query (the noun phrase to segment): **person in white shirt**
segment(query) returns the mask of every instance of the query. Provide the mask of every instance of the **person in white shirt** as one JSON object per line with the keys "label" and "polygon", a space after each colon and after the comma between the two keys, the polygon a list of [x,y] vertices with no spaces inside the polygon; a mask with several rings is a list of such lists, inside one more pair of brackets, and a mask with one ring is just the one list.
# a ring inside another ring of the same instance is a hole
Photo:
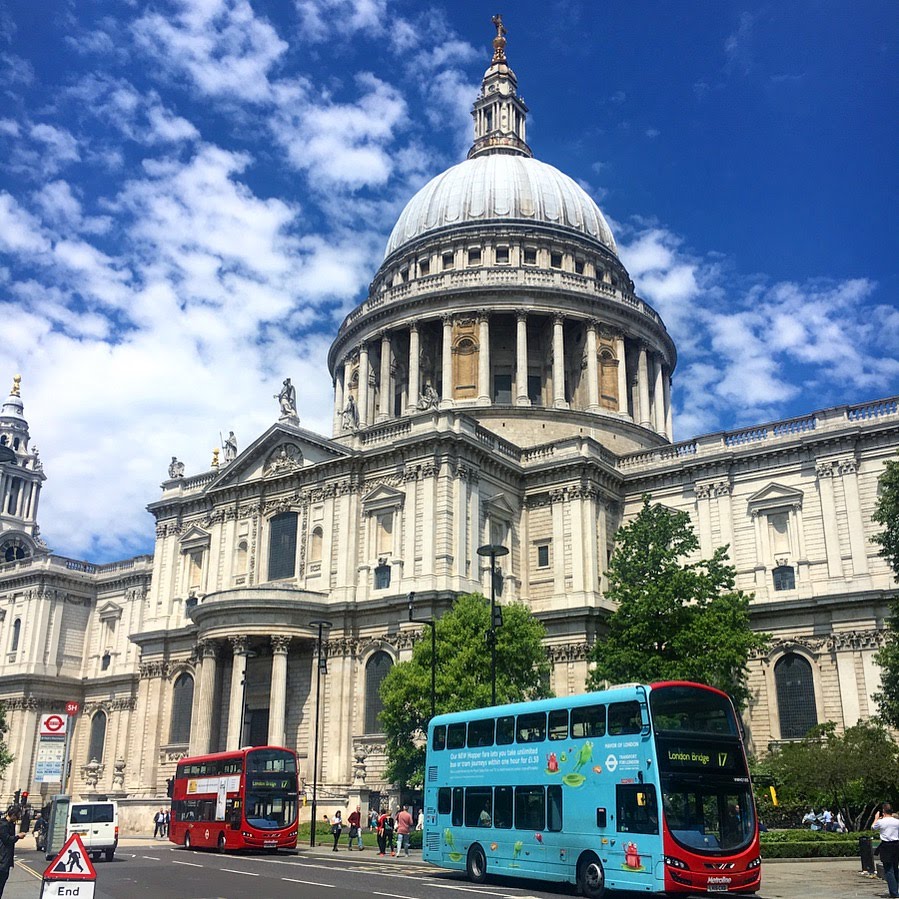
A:
{"label": "person in white shirt", "polygon": [[890,803],[884,802],[880,811],[875,814],[872,827],[879,832],[881,841],[879,853],[884,869],[884,876],[887,883],[889,896],[895,899],[899,899],[899,819],[894,814]]}

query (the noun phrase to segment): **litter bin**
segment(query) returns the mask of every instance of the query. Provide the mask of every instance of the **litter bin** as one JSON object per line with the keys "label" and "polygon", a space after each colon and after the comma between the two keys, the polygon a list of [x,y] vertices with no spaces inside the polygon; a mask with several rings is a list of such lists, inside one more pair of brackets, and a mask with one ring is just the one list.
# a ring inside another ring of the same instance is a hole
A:
{"label": "litter bin", "polygon": [[859,839],[859,850],[862,870],[873,874],[876,872],[872,845],[872,840],[870,836],[861,836]]}

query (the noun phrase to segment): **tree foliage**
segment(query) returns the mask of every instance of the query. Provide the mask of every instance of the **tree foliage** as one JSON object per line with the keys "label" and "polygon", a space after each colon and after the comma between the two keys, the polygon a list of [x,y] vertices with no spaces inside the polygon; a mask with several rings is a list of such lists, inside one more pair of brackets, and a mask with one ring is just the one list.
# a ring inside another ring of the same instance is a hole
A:
{"label": "tree foliage", "polygon": [[780,801],[799,804],[819,810],[825,807],[841,812],[850,831],[860,831],[868,828],[874,811],[883,801],[896,801],[899,781],[899,748],[885,728],[878,722],[869,720],[858,723],[840,735],[832,722],[820,725],[800,742],[786,744],[762,760],[759,768],[775,778]]}
{"label": "tree foliage", "polygon": [[710,558],[688,563],[682,561],[700,547],[687,513],[674,511],[653,503],[647,494],[637,518],[616,532],[616,547],[609,566],[607,596],[618,605],[608,622],[608,632],[598,638],[591,654],[596,667],[590,677],[590,686],[597,689],[605,682],[647,682],[680,678],[709,684],[727,692],[739,711],[749,701],[746,667],[750,653],[767,646],[768,636],[752,632],[749,625],[749,595],[735,589],[735,568],[728,563],[727,547],[718,548]]}
{"label": "tree foliage", "polygon": [[[880,480],[880,495],[872,517],[874,521],[884,526],[884,530],[875,535],[872,539],[881,546],[880,555],[885,558],[899,580],[899,461],[888,461]],[[873,657],[881,670],[881,688],[874,696],[881,716],[891,727],[899,727],[899,601],[894,601],[891,606],[891,615],[887,624],[886,643]]]}
{"label": "tree foliage", "polygon": [[[436,714],[488,707],[491,701],[491,653],[485,639],[490,617],[490,601],[477,594],[460,596],[448,612],[436,622]],[[431,640],[426,628],[421,639],[414,646],[411,660],[399,663],[392,668],[381,687],[383,706],[380,721],[387,738],[387,780],[403,785],[419,786],[423,781],[425,751],[423,737],[430,715]],[[542,642],[545,634],[543,626],[522,603],[502,605],[503,624],[497,631],[497,703],[504,703],[548,697],[549,662]]]}
{"label": "tree foliage", "polygon": [[9,751],[6,736],[8,732],[8,725],[6,719],[6,708],[4,704],[0,702],[0,777],[2,777],[6,769],[15,758]]}

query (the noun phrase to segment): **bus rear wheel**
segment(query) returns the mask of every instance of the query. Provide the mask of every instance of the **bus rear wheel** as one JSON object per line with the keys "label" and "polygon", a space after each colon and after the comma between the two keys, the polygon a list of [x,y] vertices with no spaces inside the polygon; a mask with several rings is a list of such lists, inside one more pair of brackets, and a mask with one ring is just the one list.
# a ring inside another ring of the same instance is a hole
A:
{"label": "bus rear wheel", "polygon": [[594,854],[589,853],[580,859],[578,866],[577,879],[578,892],[589,899],[601,899],[605,894],[604,872],[600,861]]}
{"label": "bus rear wheel", "polygon": [[188,850],[192,848],[191,841],[190,833],[189,832],[185,834],[184,843],[184,848]]}
{"label": "bus rear wheel", "polygon": [[226,851],[226,839],[224,833],[220,833],[218,838],[217,845],[217,849],[219,853],[224,854]]}
{"label": "bus rear wheel", "polygon": [[482,848],[479,844],[473,844],[469,850],[467,858],[466,869],[468,878],[472,883],[481,884],[485,882],[487,873],[487,864],[485,854]]}

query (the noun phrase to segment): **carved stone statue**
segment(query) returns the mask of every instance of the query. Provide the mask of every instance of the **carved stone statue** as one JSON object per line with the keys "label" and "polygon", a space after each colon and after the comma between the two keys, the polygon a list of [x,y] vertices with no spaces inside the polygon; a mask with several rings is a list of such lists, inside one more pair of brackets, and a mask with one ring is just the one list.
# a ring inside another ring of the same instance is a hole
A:
{"label": "carved stone statue", "polygon": [[438,407],[439,402],[439,397],[436,391],[429,382],[425,386],[417,405],[417,409],[422,411]]}
{"label": "carved stone statue", "polygon": [[168,468],[168,472],[169,478],[183,478],[185,469],[184,463],[178,460],[176,456],[172,456],[171,462]]}
{"label": "carved stone statue", "polygon": [[223,440],[224,463],[232,462],[236,457],[237,453],[237,441],[233,431],[229,431],[229,437]]}
{"label": "carved stone statue", "polygon": [[280,402],[281,415],[281,419],[296,419],[298,416],[296,405],[296,392],[295,388],[292,384],[290,378],[284,379],[282,389],[275,397]]}
{"label": "carved stone statue", "polygon": [[343,430],[356,430],[359,424],[358,411],[353,395],[349,395],[345,406],[342,413],[343,419]]}

